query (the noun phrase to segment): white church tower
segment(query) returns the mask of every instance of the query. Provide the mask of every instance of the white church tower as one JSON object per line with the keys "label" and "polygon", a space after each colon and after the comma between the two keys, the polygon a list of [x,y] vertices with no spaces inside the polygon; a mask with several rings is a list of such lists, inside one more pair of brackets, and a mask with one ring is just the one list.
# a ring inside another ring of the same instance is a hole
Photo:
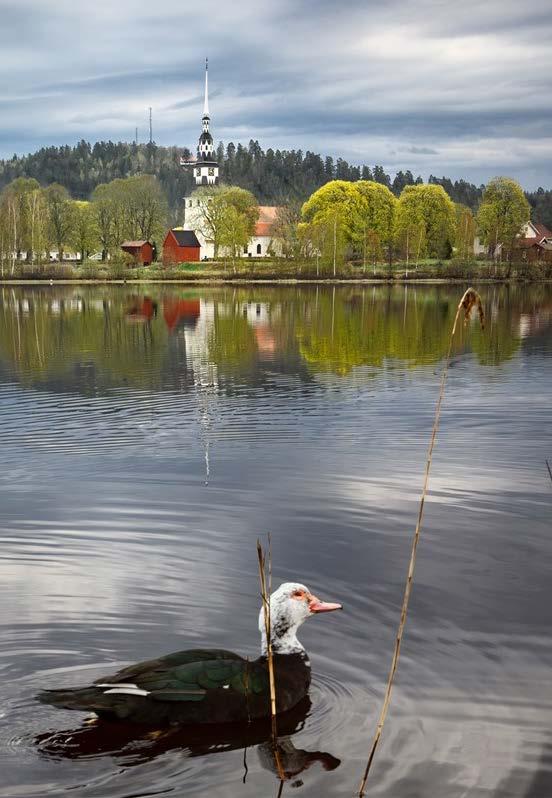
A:
{"label": "white church tower", "polygon": [[196,158],[187,159],[181,158],[181,165],[193,168],[195,182],[197,186],[214,185],[218,184],[219,176],[219,166],[216,161],[214,147],[213,138],[210,132],[210,120],[208,96],[208,59],[206,59],[205,72],[205,83],[204,106],[202,118],[202,131],[198,141],[197,154]]}
{"label": "white church tower", "polygon": [[[194,179],[196,187],[213,187],[219,184],[219,165],[216,160],[213,138],[210,132],[210,119],[208,93],[208,62],[206,58],[205,75],[205,93],[202,120],[202,131],[198,142],[197,157],[181,158],[180,165],[193,169]],[[206,236],[205,211],[212,199],[209,192],[195,192],[184,198],[184,210],[182,227],[176,229],[194,232],[200,244],[200,260],[209,260],[214,258],[214,242]],[[276,220],[278,208],[271,206],[260,206],[259,211],[259,219],[253,236],[241,254],[242,258],[274,255],[282,255],[282,244],[273,238],[272,231]]]}

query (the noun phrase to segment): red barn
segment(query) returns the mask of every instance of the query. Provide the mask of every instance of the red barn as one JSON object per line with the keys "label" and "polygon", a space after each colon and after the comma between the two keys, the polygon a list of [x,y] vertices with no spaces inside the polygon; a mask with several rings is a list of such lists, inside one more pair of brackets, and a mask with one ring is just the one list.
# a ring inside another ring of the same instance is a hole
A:
{"label": "red barn", "polygon": [[188,262],[196,262],[200,260],[200,244],[194,231],[178,229],[173,229],[168,232],[163,244],[163,262],[166,264],[172,264]]}
{"label": "red barn", "polygon": [[139,241],[126,241],[121,244],[121,249],[132,256],[136,263],[139,263],[143,265],[150,265],[153,260],[154,250],[152,244],[144,240]]}

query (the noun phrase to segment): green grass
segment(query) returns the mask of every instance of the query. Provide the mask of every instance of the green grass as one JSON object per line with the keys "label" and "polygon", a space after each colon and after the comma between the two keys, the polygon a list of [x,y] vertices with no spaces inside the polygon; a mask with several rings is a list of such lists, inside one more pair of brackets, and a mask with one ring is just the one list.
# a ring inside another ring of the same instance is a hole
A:
{"label": "green grass", "polygon": [[[82,265],[50,263],[42,265],[17,263],[13,276],[5,265],[3,280],[97,280],[102,281],[123,280],[127,281],[140,280],[158,281],[169,280],[195,281],[218,280],[334,280],[333,265],[320,264],[317,272],[316,261],[294,261],[283,259],[251,259],[238,261],[234,264],[226,262],[194,262],[165,266],[161,263],[155,263],[147,267],[135,267],[123,262],[86,262]],[[339,265],[336,270],[336,279],[420,280],[424,279],[495,280],[533,280],[552,279],[552,263],[499,264],[482,260],[465,261],[458,258],[444,261],[425,259],[416,265],[397,262],[391,266],[385,263],[367,264],[366,269],[358,262]]]}

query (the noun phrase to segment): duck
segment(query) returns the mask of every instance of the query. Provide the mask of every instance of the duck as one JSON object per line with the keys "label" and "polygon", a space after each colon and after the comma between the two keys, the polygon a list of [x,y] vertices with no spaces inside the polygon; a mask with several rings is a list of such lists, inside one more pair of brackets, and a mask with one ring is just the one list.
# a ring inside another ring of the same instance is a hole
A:
{"label": "duck", "polygon": [[[259,614],[259,630],[261,634],[261,655],[254,661],[224,649],[188,649],[131,665],[112,675],[100,678],[89,686],[42,691],[37,697],[38,701],[58,708],[93,713],[101,719],[158,726],[171,725],[243,723],[270,717],[270,693],[264,611],[262,607]],[[342,604],[322,601],[303,584],[287,581],[270,595],[270,632],[276,688],[276,714],[289,712],[308,695],[311,679],[310,659],[297,636],[300,626],[312,616],[342,609]]]}

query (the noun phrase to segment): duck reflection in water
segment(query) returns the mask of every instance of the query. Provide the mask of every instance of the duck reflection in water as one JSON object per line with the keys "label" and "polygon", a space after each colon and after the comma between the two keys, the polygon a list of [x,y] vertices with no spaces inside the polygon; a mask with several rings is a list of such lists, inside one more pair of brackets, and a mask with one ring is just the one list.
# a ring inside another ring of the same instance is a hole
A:
{"label": "duck reflection in water", "polygon": [[306,697],[294,709],[279,716],[278,721],[278,738],[275,750],[271,736],[271,725],[269,720],[254,721],[244,724],[226,724],[188,727],[182,726],[159,729],[129,723],[105,721],[96,718],[86,721],[77,728],[45,733],[34,738],[41,756],[57,759],[81,759],[109,756],[116,760],[124,759],[124,767],[131,767],[149,762],[166,753],[180,751],[186,756],[195,757],[256,746],[262,767],[271,772],[279,779],[283,776],[285,780],[296,779],[299,774],[318,762],[325,771],[335,770],[340,764],[340,760],[325,751],[307,751],[296,747],[292,736],[303,729],[311,707],[310,698]]}

